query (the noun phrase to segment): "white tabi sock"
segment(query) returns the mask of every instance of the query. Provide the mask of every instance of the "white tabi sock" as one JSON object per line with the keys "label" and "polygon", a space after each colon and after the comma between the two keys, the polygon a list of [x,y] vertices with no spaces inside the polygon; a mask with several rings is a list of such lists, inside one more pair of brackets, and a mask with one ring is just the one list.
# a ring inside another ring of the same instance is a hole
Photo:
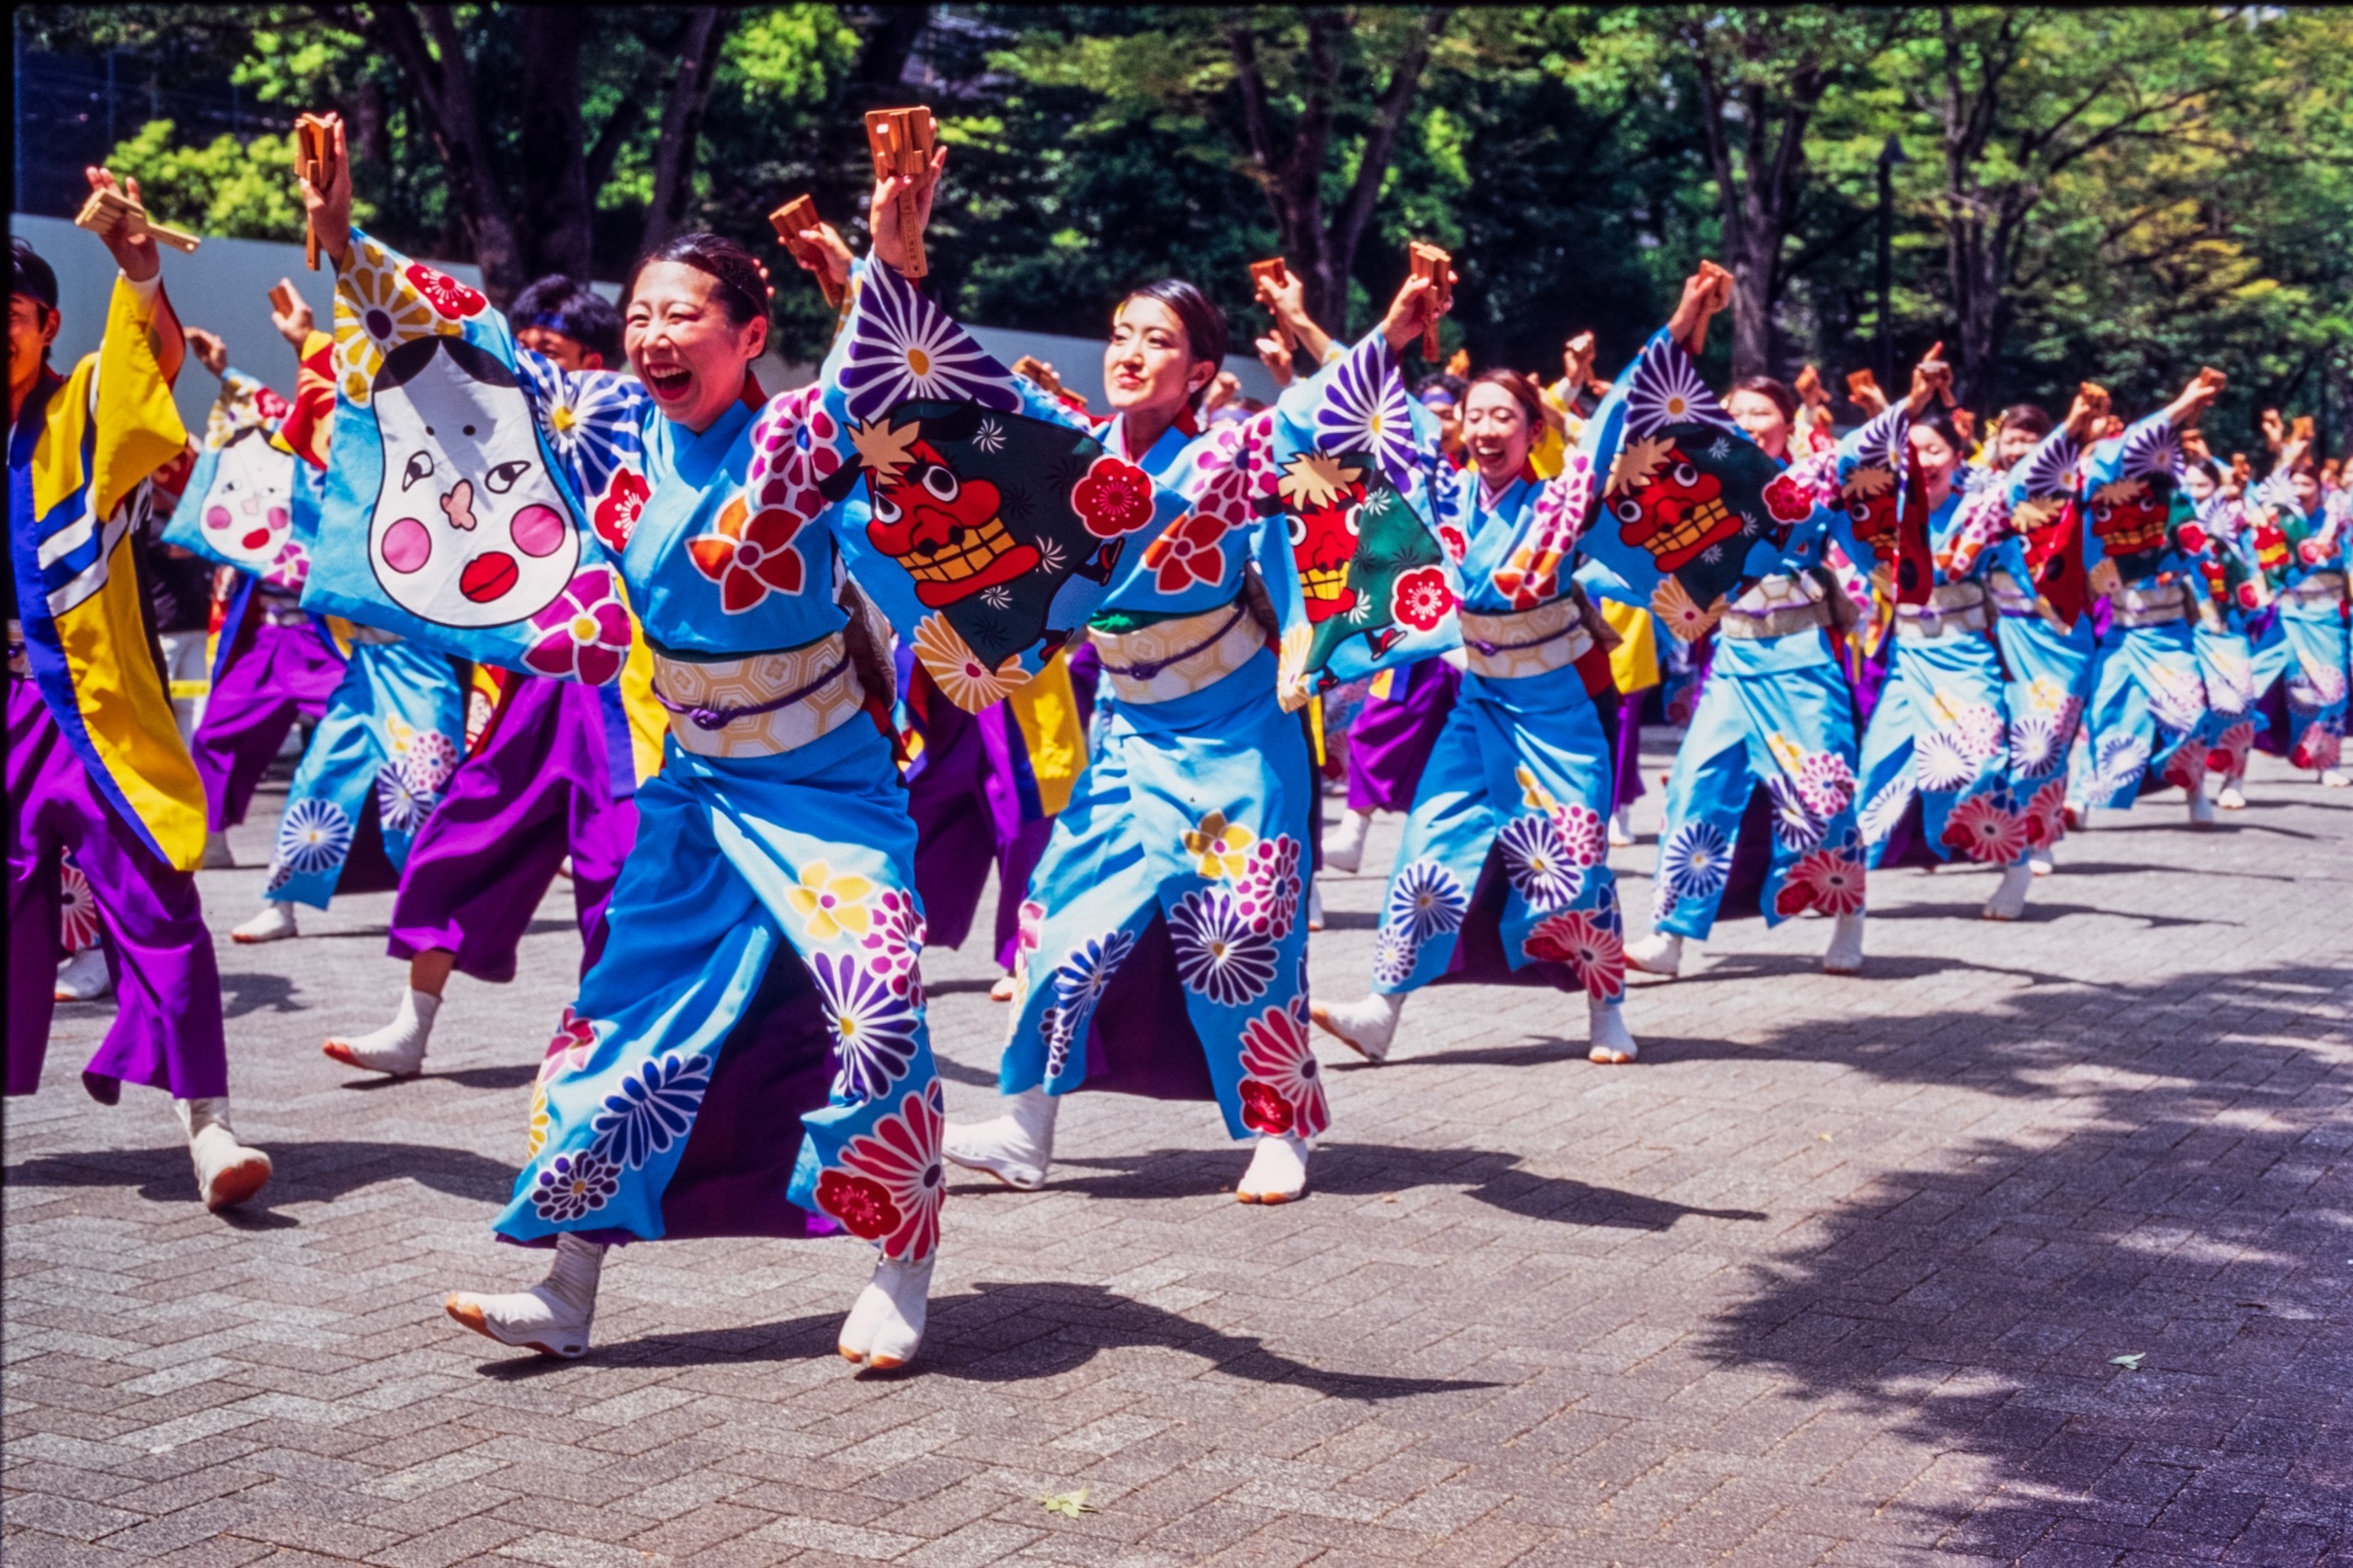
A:
{"label": "white tabi sock", "polygon": [[1403,994],[1372,994],[1355,1001],[1335,1005],[1311,1004],[1312,1021],[1375,1064],[1387,1060],[1404,1001]]}
{"label": "white tabi sock", "polygon": [[893,1369],[912,1360],[920,1346],[927,1315],[927,1297],[937,1254],[917,1263],[879,1258],[870,1282],[860,1292],[841,1329],[836,1348],[847,1360],[877,1369]]}
{"label": "white tabi sock", "polygon": [[1666,932],[1654,932],[1624,945],[1623,953],[1629,966],[1645,972],[1671,978],[1679,974],[1684,956],[1685,939],[1682,936]]}
{"label": "white tabi sock", "polygon": [[210,1211],[248,1200],[267,1185],[273,1168],[267,1153],[240,1143],[230,1123],[230,1105],[226,1096],[195,1099],[174,1099],[174,1108],[187,1134],[200,1197]]}
{"label": "white tabi sock", "polygon": [[1589,1037],[1588,1059],[1597,1064],[1627,1064],[1638,1060],[1637,1044],[1623,1018],[1622,1001],[1598,998],[1588,994]]}
{"label": "white tabi sock", "polygon": [[1274,1205],[1293,1201],[1304,1194],[1307,1180],[1306,1165],[1311,1144],[1294,1133],[1262,1135],[1257,1142],[1252,1161],[1236,1191],[1237,1199],[1243,1203]]}
{"label": "white tabi sock", "polygon": [[577,1358],[587,1350],[605,1246],[567,1233],[557,1237],[553,1262],[546,1280],[524,1292],[485,1296],[455,1291],[445,1300],[445,1312],[456,1322],[501,1344],[565,1358]]}
{"label": "white tabi sock", "polygon": [[2035,877],[2043,877],[2054,874],[2056,868],[2054,852],[2051,846],[2031,849],[2029,854],[2029,863]]}
{"label": "white tabi sock", "polygon": [[332,1037],[323,1046],[324,1054],[345,1064],[397,1077],[414,1076],[421,1071],[441,998],[409,987],[405,991],[392,1022],[375,1031],[350,1039]]}
{"label": "white tabi sock", "polygon": [[943,1142],[943,1153],[951,1164],[985,1173],[1019,1190],[1034,1190],[1042,1186],[1051,1165],[1058,1101],[1040,1085],[1004,1098],[1006,1114],[983,1123],[948,1129]]}
{"label": "white tabi sock", "polygon": [[61,968],[54,983],[53,999],[63,1002],[78,1002],[94,1000],[107,995],[112,990],[112,982],[102,946],[93,946],[72,954]]}
{"label": "white tabi sock", "polygon": [[2019,919],[2027,904],[2035,873],[2029,862],[2015,862],[2003,868],[1997,887],[1984,906],[1982,916],[1988,920],[2008,922]]}
{"label": "white tabi sock", "polygon": [[300,933],[291,903],[270,900],[253,916],[231,931],[233,940],[240,944],[259,944],[298,937]]}
{"label": "white tabi sock", "polygon": [[2215,799],[2216,805],[2225,811],[2244,810],[2247,802],[2243,790],[2244,773],[2234,773],[2224,776]]}
{"label": "white tabi sock", "polygon": [[2327,768],[2319,772],[2319,782],[2325,788],[2343,789],[2353,785],[2353,778],[2349,778],[2346,773],[2336,768]]}
{"label": "white tabi sock", "polygon": [[1825,951],[1823,965],[1825,973],[1849,975],[1859,974],[1863,965],[1865,916],[1864,911],[1836,915],[1832,938]]}
{"label": "white tabi sock", "polygon": [[1350,809],[1344,812],[1335,832],[1323,845],[1323,864],[1329,869],[1356,874],[1359,869],[1372,816],[1370,812]]}
{"label": "white tabi sock", "polygon": [[2204,794],[2202,787],[2188,790],[2188,813],[2190,825],[2201,829],[2212,827],[2216,823],[2214,804]]}
{"label": "white tabi sock", "polygon": [[1620,847],[1632,846],[1636,841],[1631,824],[1631,807],[1620,806],[1611,814],[1608,831],[1609,846]]}
{"label": "white tabi sock", "polygon": [[204,869],[236,869],[236,863],[231,846],[224,832],[208,832],[201,866]]}

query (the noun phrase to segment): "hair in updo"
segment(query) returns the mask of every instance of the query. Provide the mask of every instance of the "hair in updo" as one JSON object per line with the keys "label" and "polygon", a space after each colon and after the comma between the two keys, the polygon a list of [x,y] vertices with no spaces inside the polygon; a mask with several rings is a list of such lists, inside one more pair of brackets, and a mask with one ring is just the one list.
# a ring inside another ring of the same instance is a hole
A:
{"label": "hair in updo", "polygon": [[1224,313],[1196,286],[1183,279],[1165,278],[1132,290],[1120,304],[1138,299],[1151,300],[1166,307],[1176,315],[1186,335],[1188,350],[1192,362],[1209,362],[1214,369],[1222,370],[1230,342],[1230,330]]}
{"label": "hair in updo", "polygon": [[1952,410],[1938,407],[1912,420],[1913,428],[1924,428],[1935,434],[1958,456],[1966,459],[1971,449],[1969,441],[1962,436],[1954,418]]}
{"label": "hair in updo", "polygon": [[1541,395],[1534,381],[1523,372],[1510,368],[1495,368],[1479,373],[1471,378],[1463,394],[1466,404],[1469,390],[1483,384],[1495,385],[1507,392],[1520,405],[1529,430],[1535,432],[1543,428],[1544,417]]}
{"label": "hair in updo", "polygon": [[672,237],[642,256],[631,273],[629,292],[633,293],[637,279],[646,267],[657,262],[671,262],[689,267],[712,278],[718,285],[714,297],[732,326],[739,328],[767,316],[769,288],[757,259],[736,241],[708,232],[691,232]]}
{"label": "hair in updo", "polygon": [[2020,430],[2040,438],[2050,434],[2054,427],[2054,422],[2051,415],[2040,406],[2030,403],[2019,403],[2005,410],[1999,419],[2004,430]]}
{"label": "hair in updo", "polygon": [[1790,387],[1778,379],[1758,375],[1741,378],[1733,383],[1726,395],[1727,403],[1731,395],[1741,392],[1750,392],[1764,396],[1775,405],[1786,422],[1795,424],[1800,408],[1800,400]]}

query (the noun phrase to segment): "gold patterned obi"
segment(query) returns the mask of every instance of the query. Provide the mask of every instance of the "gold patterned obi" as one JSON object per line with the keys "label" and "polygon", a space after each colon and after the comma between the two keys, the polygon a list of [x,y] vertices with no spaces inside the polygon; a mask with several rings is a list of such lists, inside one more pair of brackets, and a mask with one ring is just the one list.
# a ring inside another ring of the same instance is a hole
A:
{"label": "gold patterned obi", "polygon": [[862,710],[865,695],[842,633],[835,632],[797,649],[759,653],[737,659],[700,662],[654,654],[654,696],[667,712],[670,733],[683,750],[702,756],[736,757],[777,755],[809,744],[847,722]]}
{"label": "gold patterned obi", "polygon": [[1836,617],[1827,598],[1828,589],[1806,575],[1783,574],[1764,577],[1727,607],[1719,623],[1719,632],[1725,637],[1745,640],[1768,640],[1835,624]]}
{"label": "gold patterned obi", "polygon": [[2173,583],[2148,586],[2120,585],[2109,595],[2113,624],[2129,630],[2174,623],[2187,619],[2188,611],[2185,589],[2182,584]]}
{"label": "gold patterned obi", "polygon": [[2347,579],[2344,574],[2331,571],[2313,573],[2293,586],[2282,590],[2278,597],[2279,604],[2307,608],[2325,608],[2342,605],[2347,599]]}
{"label": "gold patterned obi", "polygon": [[1933,585],[1927,605],[1896,605],[1895,632],[1900,641],[1930,642],[1985,631],[1991,619],[1985,589],[1974,582],[1958,582]]}
{"label": "gold patterned obi", "polygon": [[1267,645],[1266,634],[1245,598],[1238,597],[1228,605],[1202,613],[1168,619],[1122,633],[1090,628],[1087,637],[1099,648],[1105,673],[1110,677],[1118,700],[1143,704],[1169,701],[1210,687],[1245,665]]}
{"label": "gold patterned obi", "polygon": [[1516,679],[1546,674],[1575,663],[1597,645],[1577,597],[1566,593],[1529,610],[1491,616],[1462,610],[1459,616],[1469,671],[1487,679]]}

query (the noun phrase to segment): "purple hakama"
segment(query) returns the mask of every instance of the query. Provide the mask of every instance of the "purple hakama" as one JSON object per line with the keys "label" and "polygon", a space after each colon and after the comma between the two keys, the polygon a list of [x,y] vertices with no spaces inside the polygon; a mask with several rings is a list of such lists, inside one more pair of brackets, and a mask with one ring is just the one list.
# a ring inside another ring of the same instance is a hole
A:
{"label": "purple hakama", "polygon": [[1419,781],[1461,685],[1461,673],[1439,657],[1413,663],[1391,678],[1398,694],[1388,699],[1368,698],[1350,725],[1347,753],[1349,810],[1362,812],[1410,811]]}
{"label": "purple hakama", "polygon": [[511,982],[517,971],[517,948],[567,853],[572,858],[574,904],[584,939],[583,973],[597,954],[603,912],[636,835],[635,777],[625,717],[614,692],[573,682],[517,675],[508,676],[497,711],[476,749],[457,767],[441,799],[412,844],[391,919],[388,951],[404,960],[430,949],[452,951],[458,971],[492,983]]}
{"label": "purple hakama", "polygon": [[219,661],[210,697],[191,743],[191,754],[206,793],[210,830],[218,833],[243,824],[256,787],[299,717],[316,724],[345,672],[345,659],[310,617],[267,599],[258,590],[248,596],[243,622]]}
{"label": "purple hakama", "polygon": [[63,959],[58,899],[62,857],[70,851],[94,894],[119,1006],[116,1018],[83,1074],[85,1089],[103,1103],[115,1103],[123,1081],[163,1089],[180,1098],[207,1098],[228,1093],[221,985],[210,933],[203,918],[194,873],[177,870],[155,855],[99,796],[32,680],[11,676],[8,700],[7,801],[14,828],[9,844],[7,1095],[29,1095],[38,1089],[48,1040],[57,966]]}

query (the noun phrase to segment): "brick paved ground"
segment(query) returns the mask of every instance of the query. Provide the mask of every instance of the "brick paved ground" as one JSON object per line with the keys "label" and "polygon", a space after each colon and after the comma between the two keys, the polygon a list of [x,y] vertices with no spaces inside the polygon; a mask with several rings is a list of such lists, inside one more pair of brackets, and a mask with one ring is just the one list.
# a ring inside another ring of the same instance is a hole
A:
{"label": "brick paved ground", "polygon": [[[1984,874],[1891,875],[1875,883],[1870,970],[1854,982],[1818,973],[1819,923],[1727,928],[1706,973],[1634,994],[1643,1066],[1586,1065],[1580,1008],[1529,990],[1438,991],[1409,1008],[1400,1062],[1366,1070],[1327,1052],[1337,1122],[1304,1204],[1252,1210],[1223,1195],[1243,1165],[1202,1108],[1089,1096],[1069,1106],[1059,1179],[1035,1196],[958,1183],[924,1358],[907,1376],[855,1376],[830,1354],[836,1322],[867,1266],[857,1245],[695,1243],[631,1249],[608,1267],[594,1354],[563,1366],[500,1352],[440,1317],[444,1290],[526,1283],[535,1260],[485,1238],[519,1156],[526,1088],[578,953],[560,887],[510,988],[455,983],[425,1080],[361,1084],[317,1054],[323,1033],[380,1022],[399,983],[380,946],[388,897],[351,899],[295,943],[253,951],[224,941],[259,892],[258,869],[206,875],[227,981],[241,1126],[278,1159],[268,1208],[233,1220],[205,1215],[161,1096],[96,1108],[74,1075],[108,1010],[63,1008],[42,1095],[11,1104],[6,1140],[5,1551],[9,1562],[715,1563],[1898,1563],[1923,1557],[2049,1563],[2353,1562],[2353,802],[2257,762],[2254,808],[2206,837],[2155,803],[2071,844],[2025,925],[1980,924]],[[1001,1020],[976,955],[940,955],[932,973],[951,1112],[983,1113]],[[1337,881],[1313,978],[1335,995],[1363,983],[1379,881]],[[1101,1512],[1065,1518],[1037,1500],[1084,1486]],[[257,820],[236,844],[257,865],[271,824]]]}

